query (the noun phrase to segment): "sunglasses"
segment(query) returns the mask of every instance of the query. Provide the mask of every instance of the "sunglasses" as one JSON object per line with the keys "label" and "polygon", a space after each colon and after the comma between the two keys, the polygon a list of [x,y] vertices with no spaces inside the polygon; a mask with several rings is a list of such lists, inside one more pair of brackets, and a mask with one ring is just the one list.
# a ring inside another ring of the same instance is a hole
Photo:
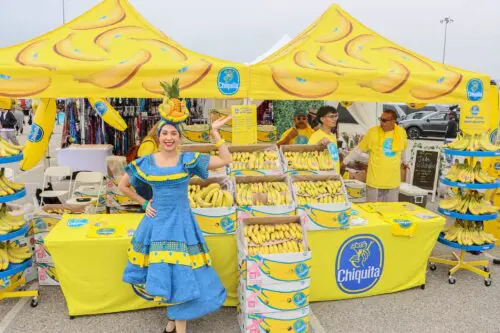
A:
{"label": "sunglasses", "polygon": [[337,119],[338,118],[338,114],[329,114],[331,115],[327,115],[326,117],[332,119]]}
{"label": "sunglasses", "polygon": [[390,118],[385,118],[379,117],[380,122],[384,123],[392,121],[394,121],[394,119]]}

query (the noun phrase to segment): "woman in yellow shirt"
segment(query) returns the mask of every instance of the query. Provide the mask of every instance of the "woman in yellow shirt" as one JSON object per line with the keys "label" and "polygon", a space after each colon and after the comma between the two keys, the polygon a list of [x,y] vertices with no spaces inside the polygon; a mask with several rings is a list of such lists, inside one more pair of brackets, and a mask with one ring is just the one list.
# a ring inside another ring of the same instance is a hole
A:
{"label": "woman in yellow shirt", "polygon": [[340,174],[340,165],[338,148],[337,144],[338,122],[338,111],[334,107],[330,106],[323,106],[318,109],[317,114],[317,118],[320,124],[319,128],[313,133],[309,139],[308,143],[312,145],[316,144],[320,144],[327,147],[331,155],[335,165],[337,173]]}

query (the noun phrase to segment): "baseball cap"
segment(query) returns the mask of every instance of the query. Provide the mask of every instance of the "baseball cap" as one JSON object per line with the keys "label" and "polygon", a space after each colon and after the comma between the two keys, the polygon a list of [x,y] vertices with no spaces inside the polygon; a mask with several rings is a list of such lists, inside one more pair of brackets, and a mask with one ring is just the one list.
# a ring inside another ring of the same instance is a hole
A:
{"label": "baseball cap", "polygon": [[299,111],[295,111],[294,116],[294,118],[300,116],[307,116],[307,112],[303,110],[297,110]]}

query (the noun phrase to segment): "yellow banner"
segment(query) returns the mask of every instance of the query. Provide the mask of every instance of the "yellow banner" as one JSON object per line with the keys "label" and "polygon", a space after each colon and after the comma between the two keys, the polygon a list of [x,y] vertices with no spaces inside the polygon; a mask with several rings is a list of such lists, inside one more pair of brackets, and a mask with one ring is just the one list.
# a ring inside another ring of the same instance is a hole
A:
{"label": "yellow banner", "polygon": [[256,105],[252,104],[250,105],[234,105],[231,107],[233,119],[232,120],[232,144],[238,145],[255,144],[257,143],[257,114]]}
{"label": "yellow banner", "polygon": [[[390,225],[375,214],[368,214],[359,209],[359,215],[369,220],[368,226],[352,227],[348,230],[336,231],[312,231],[308,233],[310,246],[312,250],[311,293],[311,301],[332,300],[359,297],[393,292],[410,288],[425,284],[425,276],[428,257],[445,222],[441,217],[425,221],[415,221],[418,226],[414,238],[392,236]],[[130,237],[87,238],[86,233],[89,225],[95,222],[122,223],[125,230],[130,234],[140,222],[142,214],[119,215],[80,215],[76,218],[67,214],[44,240],[54,261],[70,315],[82,315],[117,312],[153,307],[157,306],[144,291],[122,282],[122,276],[127,260],[127,251],[130,241]],[[234,235],[206,237],[214,267],[229,293],[225,306],[234,306],[238,305],[237,292],[238,277],[236,241]],[[367,245],[368,252],[361,257],[355,249],[363,244]]]}

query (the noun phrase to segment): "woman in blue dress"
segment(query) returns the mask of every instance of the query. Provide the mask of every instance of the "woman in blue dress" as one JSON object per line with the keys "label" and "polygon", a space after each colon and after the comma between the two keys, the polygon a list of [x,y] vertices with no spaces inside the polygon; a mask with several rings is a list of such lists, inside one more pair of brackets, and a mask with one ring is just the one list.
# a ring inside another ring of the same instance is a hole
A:
{"label": "woman in blue dress", "polygon": [[[219,168],[231,164],[231,155],[227,146],[218,131],[231,117],[212,122],[211,135],[218,148],[219,156],[189,152],[179,153],[181,138],[180,124],[162,119],[158,130],[160,151],[135,160],[126,167],[126,172],[122,178],[119,187],[124,194],[142,205],[145,215],[134,234],[128,253],[128,263],[124,273],[124,281],[142,288],[156,300],[167,304],[169,320],[165,332],[186,333],[186,322],[200,317],[221,308],[226,298],[226,291],[213,268],[206,242],[189,206],[188,195],[188,184],[190,177],[197,175],[202,178],[208,178],[208,170]],[[153,189],[153,197],[151,201],[147,201],[130,188],[139,181],[147,182]]]}

